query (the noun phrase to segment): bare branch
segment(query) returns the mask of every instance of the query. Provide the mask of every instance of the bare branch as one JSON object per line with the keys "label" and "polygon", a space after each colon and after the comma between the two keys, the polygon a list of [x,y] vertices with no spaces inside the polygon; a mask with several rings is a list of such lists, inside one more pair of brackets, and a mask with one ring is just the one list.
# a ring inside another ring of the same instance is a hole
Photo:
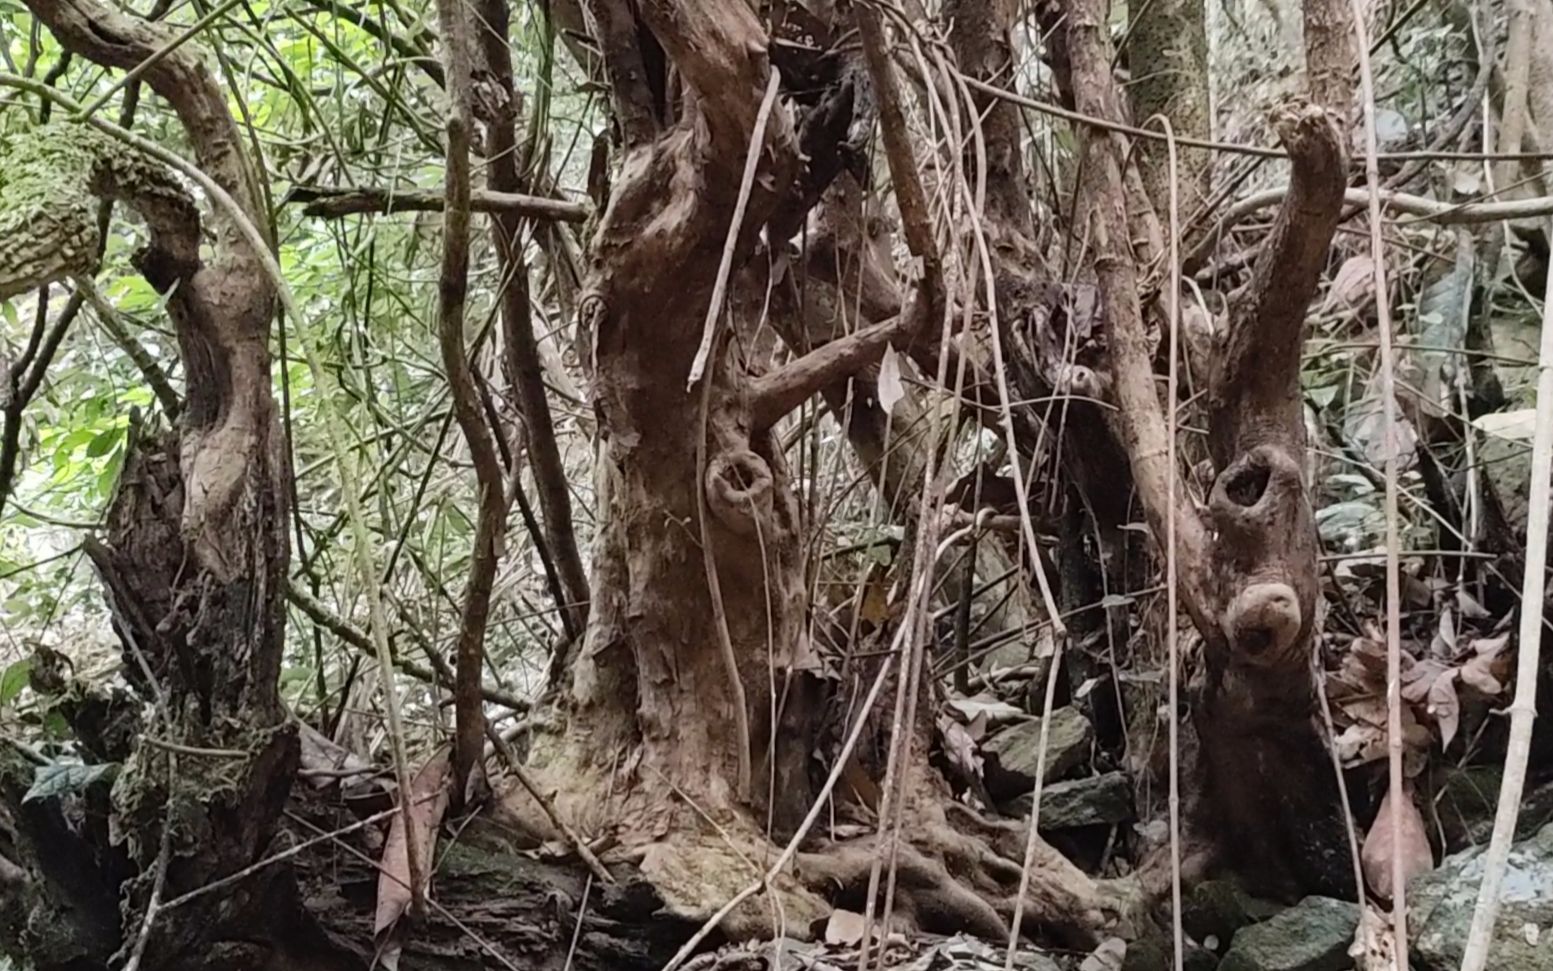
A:
{"label": "bare branch", "polygon": [[[563,596],[557,603],[569,636],[579,637],[585,625],[590,589],[574,530],[570,493],[543,378],[543,367],[530,313],[529,268],[523,252],[522,215],[515,210],[493,214],[491,227],[496,239],[502,279],[509,281],[501,294],[501,309],[508,379],[518,401],[539,502],[544,519],[544,545],[558,573]],[[483,24],[478,32],[482,56],[508,106],[516,107],[517,94],[508,39],[509,25],[507,0],[481,0],[477,10]],[[515,133],[515,109],[489,122],[489,179],[493,189],[512,195],[525,186],[519,171],[519,160],[529,154],[518,149]]]}
{"label": "bare branch", "polygon": [[940,260],[931,228],[925,195],[907,130],[903,106],[893,67],[886,54],[883,35],[877,12],[865,3],[856,7],[857,22],[862,38],[865,57],[874,87],[887,160],[901,216],[902,228],[911,254],[923,261],[923,285],[927,293],[938,293],[942,283]]}
{"label": "bare branch", "polygon": [[1210,450],[1218,470],[1226,469],[1235,456],[1262,442],[1274,441],[1291,446],[1302,446],[1303,423],[1299,413],[1298,376],[1306,310],[1320,278],[1341,211],[1346,183],[1346,160],[1338,130],[1327,111],[1314,105],[1294,104],[1278,109],[1272,122],[1292,159],[1290,188],[1255,265],[1249,291],[1229,331],[1210,389]]}
{"label": "bare branch", "polygon": [[767,429],[814,394],[863,367],[877,361],[887,345],[903,343],[914,333],[923,314],[918,305],[905,314],[865,328],[819,347],[773,372],[755,380],[750,393],[751,424],[753,432]]}
{"label": "bare branch", "polygon": [[[461,804],[482,764],[485,719],[479,690],[491,594],[499,558],[498,545],[507,525],[502,466],[493,439],[493,432],[481,410],[478,393],[464,346],[464,319],[469,270],[470,190],[470,146],[475,125],[471,97],[470,23],[460,0],[437,0],[449,104],[445,127],[447,147],[444,192],[443,249],[439,285],[439,342],[453,400],[455,416],[469,446],[477,477],[479,506],[456,651],[455,689],[454,798]],[[410,882],[419,909],[420,862],[412,850],[409,858]]]}
{"label": "bare branch", "polygon": [[[363,213],[388,213],[414,211],[444,211],[445,199],[441,193],[416,190],[394,190],[382,188],[348,189],[296,185],[287,195],[285,202],[306,204],[303,214],[313,217],[331,219]],[[472,189],[468,206],[475,212],[510,214],[529,219],[581,223],[589,217],[589,207],[583,204],[539,196],[485,189]]]}
{"label": "bare branch", "polygon": [[[1119,409],[1116,429],[1131,461],[1135,484],[1154,537],[1164,537],[1170,512],[1168,478],[1178,473],[1167,462],[1167,428],[1163,408],[1156,392],[1152,366],[1153,348],[1145,328],[1139,298],[1138,274],[1131,247],[1119,136],[1088,125],[1081,132],[1086,152],[1079,189],[1082,203],[1088,210],[1097,282],[1107,314],[1108,338],[1114,391]],[[1068,8],[1067,37],[1076,107],[1084,115],[1113,120],[1121,117],[1116,83],[1110,72],[1111,54],[1104,0],[1075,0]],[[1205,524],[1183,490],[1178,490],[1174,509],[1181,592],[1189,614],[1206,637],[1218,630],[1214,599],[1208,584],[1208,538]]]}

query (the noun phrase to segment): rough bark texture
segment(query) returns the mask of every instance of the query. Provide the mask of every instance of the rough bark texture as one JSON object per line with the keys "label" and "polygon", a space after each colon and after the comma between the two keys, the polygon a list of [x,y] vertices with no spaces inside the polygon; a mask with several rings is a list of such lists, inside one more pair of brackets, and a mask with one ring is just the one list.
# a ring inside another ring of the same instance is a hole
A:
{"label": "rough bark texture", "polygon": [[[1138,7],[1129,29],[1127,59],[1132,68],[1129,89],[1134,119],[1138,124],[1158,127],[1152,119],[1157,113],[1169,119],[1177,135],[1208,139],[1211,134],[1207,33],[1204,0],[1153,0]],[[1206,200],[1211,186],[1211,155],[1203,149],[1180,148],[1177,152],[1180,202],[1183,219]],[[1156,208],[1163,213],[1168,201],[1168,155],[1166,143],[1152,140],[1139,143],[1144,181]]]}
{"label": "rough bark texture", "polygon": [[1216,533],[1212,561],[1222,638],[1206,638],[1207,679],[1197,719],[1207,764],[1209,801],[1233,832],[1270,831],[1273,840],[1242,842],[1239,862],[1247,869],[1263,869],[1269,884],[1287,893],[1313,890],[1353,893],[1339,800],[1330,760],[1316,726],[1315,692],[1311,674],[1318,598],[1317,540],[1305,476],[1305,430],[1298,380],[1305,311],[1322,271],[1343,200],[1347,160],[1332,116],[1318,107],[1296,105],[1279,111],[1273,123],[1292,160],[1290,192],[1257,261],[1247,294],[1236,311],[1210,387],[1209,449],[1217,474],[1209,499],[1209,516]]}
{"label": "rough bark texture", "polygon": [[[1303,475],[1304,431],[1297,381],[1305,311],[1325,261],[1343,197],[1346,169],[1341,137],[1329,114],[1317,107],[1294,104],[1277,112],[1273,123],[1292,159],[1291,187],[1220,350],[1210,392],[1210,452],[1216,472],[1205,523],[1179,486],[1172,509],[1167,482],[1181,472],[1166,465],[1166,423],[1154,383],[1151,344],[1139,303],[1135,260],[1128,251],[1126,195],[1117,137],[1092,131],[1080,193],[1089,210],[1098,282],[1106,312],[1119,430],[1127,447],[1135,482],[1155,538],[1166,535],[1166,519],[1174,516],[1181,600],[1203,638],[1207,672],[1193,715],[1202,749],[1207,822],[1227,860],[1267,893],[1352,892],[1334,776],[1315,724],[1311,671],[1317,590],[1316,541]],[[1074,0],[1069,7],[1068,43],[1079,110],[1103,117],[1118,118],[1102,1]]]}
{"label": "rough bark texture", "polygon": [[[143,733],[193,749],[240,750],[244,759],[181,754],[118,734],[93,757],[127,762],[111,798],[111,830],[71,830],[66,799],[19,806],[16,774],[7,785],[15,851],[27,864],[33,884],[11,903],[28,914],[19,940],[38,967],[100,966],[115,952],[142,946],[145,967],[195,967],[211,944],[252,924],[267,889],[263,880],[228,899],[219,911],[192,906],[161,916],[143,942],[136,943],[154,872],[166,867],[164,900],[239,868],[268,846],[295,768],[298,748],[276,696],[283,630],[287,458],[270,391],[267,337],[276,297],[272,285],[229,217],[214,215],[215,257],[202,259],[198,213],[169,176],[99,136],[61,132],[88,161],[86,183],[61,187],[68,197],[52,197],[62,213],[80,213],[92,194],[125,197],[153,227],[152,244],[134,258],[149,282],[168,297],[188,384],[180,427],[173,435],[138,428],[109,516],[105,540],[86,547],[107,591],[130,681],[155,706]],[[268,225],[222,91],[196,51],[184,46],[152,62],[142,77],[178,113],[199,166],[260,226]],[[134,68],[165,47],[176,34],[85,0],[38,0],[30,10],[69,49],[107,66]],[[57,235],[39,242],[56,254],[94,254],[95,243],[78,220],[39,223]],[[46,279],[95,267],[5,261]],[[60,887],[78,887],[93,905],[81,910]]]}

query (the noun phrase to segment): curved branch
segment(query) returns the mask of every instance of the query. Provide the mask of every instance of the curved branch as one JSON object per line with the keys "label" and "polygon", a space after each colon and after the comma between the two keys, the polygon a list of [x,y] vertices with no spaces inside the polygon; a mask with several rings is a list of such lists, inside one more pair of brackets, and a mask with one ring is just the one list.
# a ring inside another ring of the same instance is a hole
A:
{"label": "curved branch", "polygon": [[141,75],[146,83],[172,105],[182,123],[201,169],[226,191],[257,226],[269,224],[244,153],[240,136],[217,78],[204,63],[197,48],[187,46],[163,53],[163,49],[179,40],[180,31],[129,16],[92,0],[29,0],[29,10],[50,29],[63,46],[105,66],[130,70],[155,57],[159,59]]}
{"label": "curved branch", "polygon": [[1329,113],[1318,106],[1295,103],[1275,111],[1274,126],[1291,157],[1291,183],[1278,216],[1256,262],[1250,286],[1228,334],[1210,386],[1210,450],[1217,468],[1225,469],[1236,455],[1265,440],[1302,446],[1303,423],[1299,411],[1298,376],[1306,310],[1319,281],[1342,208],[1346,178],[1346,158],[1338,131]]}
{"label": "curved branch", "polygon": [[[494,430],[481,412],[478,393],[463,342],[470,256],[470,145],[475,129],[470,87],[472,66],[470,27],[462,2],[438,0],[449,104],[445,126],[447,146],[444,191],[446,202],[438,302],[439,344],[452,395],[455,415],[467,442],[476,472],[479,508],[456,648],[454,774],[455,801],[462,803],[482,765],[485,719],[479,690],[491,596],[499,558],[498,547],[507,527],[502,467],[493,439]],[[420,862],[412,848],[409,863],[412,893],[419,893]]]}

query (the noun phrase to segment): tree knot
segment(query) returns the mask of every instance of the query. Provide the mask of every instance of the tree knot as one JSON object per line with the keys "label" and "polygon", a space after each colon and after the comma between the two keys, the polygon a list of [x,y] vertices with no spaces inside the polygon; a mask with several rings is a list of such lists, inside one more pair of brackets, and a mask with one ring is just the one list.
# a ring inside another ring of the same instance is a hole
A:
{"label": "tree knot", "polygon": [[1300,466],[1286,450],[1270,445],[1258,445],[1237,458],[1215,480],[1209,500],[1209,504],[1215,526],[1233,541],[1259,537],[1284,517],[1290,503],[1299,499],[1303,488]]}
{"label": "tree knot", "polygon": [[759,521],[768,518],[772,508],[774,485],[771,469],[763,458],[751,450],[742,448],[722,452],[711,458],[706,473],[706,495],[709,508],[724,527],[739,535],[753,535]]}
{"label": "tree knot", "polygon": [[1282,666],[1278,663],[1287,659],[1287,652],[1298,643],[1303,621],[1303,615],[1297,594],[1291,586],[1282,582],[1257,582],[1245,587],[1230,603],[1222,619],[1223,631],[1239,657],[1261,665]]}

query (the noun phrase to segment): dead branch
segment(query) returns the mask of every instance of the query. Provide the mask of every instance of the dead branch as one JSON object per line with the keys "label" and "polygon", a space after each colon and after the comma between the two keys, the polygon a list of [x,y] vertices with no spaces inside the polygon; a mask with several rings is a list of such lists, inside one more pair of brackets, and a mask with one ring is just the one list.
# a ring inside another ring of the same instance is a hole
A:
{"label": "dead branch", "polygon": [[1226,469],[1234,457],[1263,442],[1273,441],[1296,448],[1303,445],[1303,422],[1299,413],[1298,376],[1306,309],[1318,283],[1342,207],[1346,177],[1346,159],[1338,130],[1327,111],[1313,105],[1294,104],[1278,109],[1272,121],[1291,158],[1291,180],[1288,194],[1256,261],[1251,284],[1225,340],[1210,388],[1210,450],[1218,470]]}
{"label": "dead branch", "polygon": [[902,343],[918,330],[923,311],[919,309],[870,326],[826,344],[791,362],[780,369],[755,380],[750,392],[751,430],[766,430],[814,394],[829,385],[878,360],[887,345]]}
{"label": "dead branch", "polygon": [[[311,217],[333,219],[356,214],[420,211],[443,211],[446,201],[441,193],[416,190],[396,190],[381,188],[345,189],[311,186],[294,186],[286,197],[286,202],[305,204],[304,214]],[[470,194],[470,209],[477,212],[508,213],[530,219],[580,223],[586,221],[590,210],[586,205],[552,198],[486,189],[473,189]]]}
{"label": "dead branch", "polygon": [[[1553,196],[1541,196],[1510,200],[1454,203],[1440,201],[1413,194],[1382,189],[1380,195],[1385,210],[1439,225],[1474,225],[1553,215]],[[1281,203],[1290,192],[1290,186],[1279,186],[1254,193],[1228,207],[1213,227],[1187,254],[1184,266],[1190,271],[1199,266],[1237,223],[1254,214]],[[1364,206],[1368,201],[1368,192],[1360,187],[1343,190],[1342,206]]]}
{"label": "dead branch", "polygon": [[[523,253],[521,213],[513,212],[494,213],[492,221],[503,280],[508,281],[500,297],[508,382],[518,404],[543,522],[545,552],[555,565],[563,595],[557,604],[570,637],[579,638],[586,622],[589,585],[575,535],[569,489],[544,382],[543,367],[530,311],[529,268]],[[520,151],[515,136],[518,99],[508,38],[508,5],[502,0],[482,0],[478,7],[479,27],[476,31],[483,60],[505,100],[506,110],[488,121],[488,175],[492,189],[512,194],[525,187],[519,166],[528,163],[529,151]],[[514,462],[513,477],[519,474]]]}
{"label": "dead branch", "polygon": [[901,218],[902,227],[910,252],[923,262],[922,284],[925,292],[935,304],[941,297],[941,263],[931,228],[925,194],[907,129],[900,93],[893,66],[886,54],[883,35],[877,12],[866,3],[856,6],[857,24],[862,37],[865,58],[874,88],[886,156]]}

